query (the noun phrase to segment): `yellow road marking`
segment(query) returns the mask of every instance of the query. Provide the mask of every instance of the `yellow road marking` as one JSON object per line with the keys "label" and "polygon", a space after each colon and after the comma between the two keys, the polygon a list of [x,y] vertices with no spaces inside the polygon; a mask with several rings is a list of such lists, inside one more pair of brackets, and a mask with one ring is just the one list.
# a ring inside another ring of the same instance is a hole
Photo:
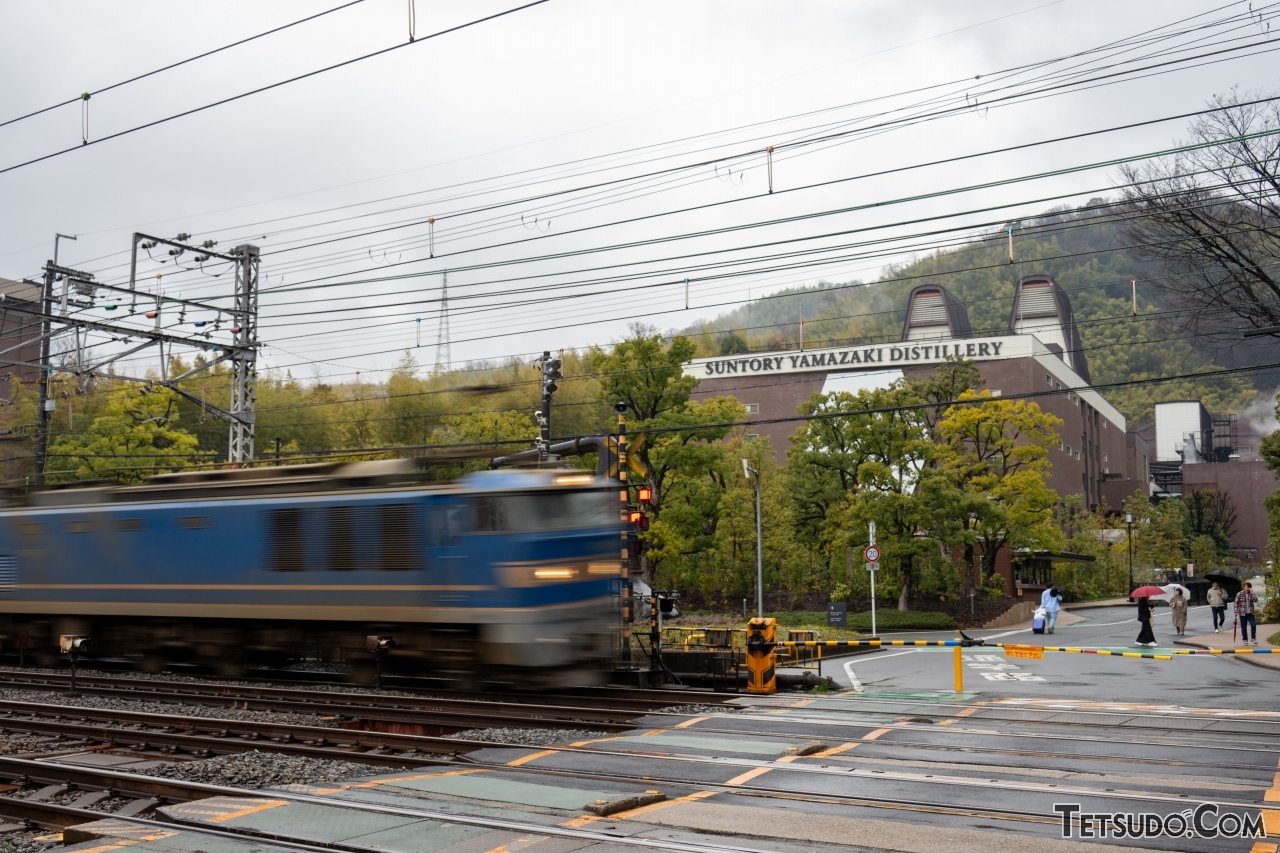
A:
{"label": "yellow road marking", "polygon": [[682,729],[690,727],[700,722],[701,722],[711,718],[707,716],[703,716],[699,717],[695,717],[678,724],[673,728],[677,729]]}
{"label": "yellow road marking", "polygon": [[818,758],[836,755],[854,749],[860,744],[856,742],[850,742],[818,752],[808,757]]}
{"label": "yellow road marking", "polygon": [[209,823],[220,823],[290,804],[289,800],[267,800],[210,818]]}
{"label": "yellow road marking", "polygon": [[323,796],[347,790],[379,787],[385,785],[393,785],[400,782],[413,781],[424,779],[473,774],[487,772],[482,768],[474,768],[432,773],[408,775],[384,779],[379,779],[358,783],[349,783],[326,789],[319,789],[313,792],[316,796]]}
{"label": "yellow road marking", "polygon": [[[958,718],[966,717],[976,712],[977,708],[964,708],[955,716]],[[949,719],[940,722],[939,725],[951,725],[958,721],[957,719]]]}
{"label": "yellow road marking", "polygon": [[651,737],[665,733],[665,729],[654,729],[643,734],[642,737]]}
{"label": "yellow road marking", "polygon": [[877,739],[887,733],[893,731],[893,729],[887,728],[881,728],[869,733],[860,739],[862,741],[872,741]]}
{"label": "yellow road marking", "polygon": [[816,701],[816,698],[805,698],[794,703],[789,707],[796,708],[801,708],[809,706]]}
{"label": "yellow road marking", "polygon": [[1262,810],[1261,814],[1265,835],[1269,837],[1273,837],[1280,836],[1280,811],[1274,810]]}
{"label": "yellow road marking", "polygon": [[131,846],[137,842],[133,840],[123,840],[109,844],[91,848],[79,852],[82,853],[105,853],[105,851],[117,850],[124,847]]}
{"label": "yellow road marking", "polygon": [[522,838],[486,852],[489,853],[516,853],[516,851],[523,850],[549,838],[548,836],[533,838]]}
{"label": "yellow road marking", "polygon": [[602,819],[601,817],[590,815],[585,815],[574,819],[558,824],[562,827],[571,828],[579,828]]}
{"label": "yellow road marking", "polygon": [[740,786],[768,772],[772,768],[766,767],[758,767],[750,770],[735,777],[724,783],[727,786],[733,787]]}
{"label": "yellow road marking", "polygon": [[713,796],[719,792],[713,791],[701,791],[687,796],[659,802],[639,807],[635,809],[614,814],[609,818],[614,820],[629,819],[653,811],[670,806],[702,799]]}
{"label": "yellow road marking", "polygon": [[557,754],[559,750],[551,749],[547,749],[524,756],[511,761],[507,762],[507,766],[517,767],[546,756]]}
{"label": "yellow road marking", "polygon": [[1276,843],[1260,842],[1255,842],[1251,848],[1250,853],[1278,853],[1278,848],[1280,848]]}

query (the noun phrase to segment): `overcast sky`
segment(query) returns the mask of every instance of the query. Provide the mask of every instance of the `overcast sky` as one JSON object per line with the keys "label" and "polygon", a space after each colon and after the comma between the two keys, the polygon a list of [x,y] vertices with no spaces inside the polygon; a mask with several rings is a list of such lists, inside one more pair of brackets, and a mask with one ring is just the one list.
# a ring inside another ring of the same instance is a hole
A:
{"label": "overcast sky", "polygon": [[[1074,72],[1089,78],[1163,61],[1152,53],[1182,46],[1180,56],[1280,38],[1280,28],[1245,20],[1185,36],[1029,69],[1153,30],[1163,33],[1247,13],[1248,4],[1082,0],[1007,2],[618,2],[554,0],[435,38],[424,36],[521,5],[517,2],[416,0],[416,42],[408,44],[409,2],[366,0],[298,26],[73,104],[0,128],[0,170],[71,147],[76,150],[0,174],[0,278],[37,277],[58,232],[79,236],[61,247],[59,260],[115,284],[126,283],[132,232],[261,246],[263,363],[346,382],[357,370],[381,377],[408,346],[427,368],[436,363],[441,273],[449,273],[451,359],[505,358],[617,340],[637,318],[665,329],[716,316],[751,296],[819,280],[873,279],[892,257],[832,258],[819,267],[751,273],[755,256],[912,233],[923,226],[887,224],[947,215],[946,227],[1014,219],[1060,203],[1080,203],[1115,183],[1113,168],[841,213],[831,211],[1163,149],[1184,134],[1185,121],[801,191],[806,185],[1198,109],[1229,87],[1276,88],[1279,63],[1267,44],[1138,79],[1132,73],[1030,99],[993,100],[1028,92],[1042,75]],[[5,2],[0,2],[0,117],[2,122],[342,4],[331,3]],[[178,272],[159,250],[141,268],[148,291],[161,271],[165,292],[226,305],[231,284],[220,265]],[[101,138],[396,44],[398,50],[114,139]],[[782,146],[809,135],[851,130],[944,108],[949,116],[801,148]],[[183,335],[214,315],[165,313],[164,325]],[[86,316],[117,319],[129,311],[102,296]],[[770,196],[763,147],[777,144]],[[427,217],[437,217],[433,259]],[[512,292],[538,285],[562,287],[539,293]],[[825,215],[741,230],[748,224]],[[965,212],[1016,203],[993,214]],[[89,146],[80,146],[87,111]]]}

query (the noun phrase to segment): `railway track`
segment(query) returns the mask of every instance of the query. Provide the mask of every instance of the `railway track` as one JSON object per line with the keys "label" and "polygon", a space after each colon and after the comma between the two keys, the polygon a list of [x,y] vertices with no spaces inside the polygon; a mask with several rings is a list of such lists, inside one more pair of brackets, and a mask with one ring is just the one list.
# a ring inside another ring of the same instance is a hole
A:
{"label": "railway track", "polygon": [[[424,734],[443,734],[470,728],[506,726],[533,728],[591,728],[607,731],[623,730],[632,719],[666,705],[693,701],[704,705],[710,697],[723,703],[725,695],[682,696],[674,703],[668,694],[664,704],[652,698],[621,698],[608,692],[582,697],[556,697],[552,703],[539,696],[510,696],[485,698],[394,695],[251,685],[90,676],[76,676],[76,691],[81,694],[141,701],[195,704],[253,710],[314,714],[345,719],[373,719],[419,726]],[[9,671],[0,676],[0,688],[35,691],[70,691],[71,677],[60,673],[17,673]]]}

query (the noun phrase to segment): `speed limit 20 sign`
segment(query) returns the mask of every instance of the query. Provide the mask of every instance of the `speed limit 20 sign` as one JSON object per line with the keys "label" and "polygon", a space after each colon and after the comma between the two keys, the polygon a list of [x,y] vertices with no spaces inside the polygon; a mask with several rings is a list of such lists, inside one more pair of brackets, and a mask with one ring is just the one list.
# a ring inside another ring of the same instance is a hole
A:
{"label": "speed limit 20 sign", "polygon": [[864,554],[866,562],[871,563],[876,563],[879,561],[880,553],[877,546],[873,545],[869,545],[865,550]]}

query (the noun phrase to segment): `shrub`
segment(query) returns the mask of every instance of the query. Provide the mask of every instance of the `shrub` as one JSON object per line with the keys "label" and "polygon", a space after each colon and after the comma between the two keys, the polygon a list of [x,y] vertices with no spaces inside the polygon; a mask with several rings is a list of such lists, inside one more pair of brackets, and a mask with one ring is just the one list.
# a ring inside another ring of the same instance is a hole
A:
{"label": "shrub", "polygon": [[[889,610],[878,610],[876,616],[876,631],[935,630],[951,630],[957,627],[953,618],[945,613]],[[848,628],[868,632],[871,628],[871,613],[867,611],[848,615]]]}

